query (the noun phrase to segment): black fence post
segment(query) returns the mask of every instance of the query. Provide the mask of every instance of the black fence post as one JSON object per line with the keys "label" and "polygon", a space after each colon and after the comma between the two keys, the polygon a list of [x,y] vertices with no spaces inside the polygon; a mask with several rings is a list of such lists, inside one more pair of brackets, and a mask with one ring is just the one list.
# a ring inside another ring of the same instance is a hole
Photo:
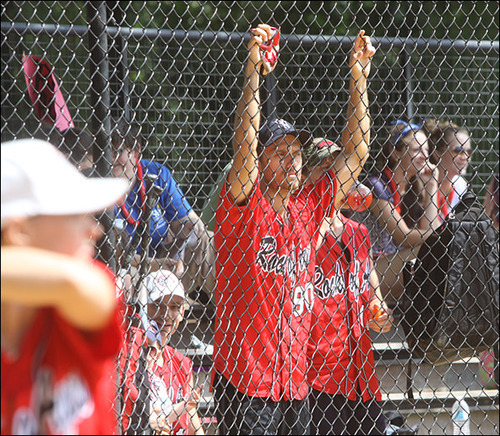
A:
{"label": "black fence post", "polygon": [[[91,128],[96,138],[93,151],[94,164],[97,175],[101,177],[108,177],[112,175],[112,157],[110,137],[111,130],[110,109],[109,74],[109,66],[107,57],[108,47],[106,30],[105,26],[107,21],[106,14],[106,5],[104,1],[87,2],[87,18],[89,25],[88,42],[90,55],[89,59],[90,93],[90,102],[93,109],[91,117]],[[114,211],[110,210],[101,214],[100,221],[105,231],[105,236],[99,247],[100,257],[111,269],[116,270],[115,249],[115,238],[113,232]]]}

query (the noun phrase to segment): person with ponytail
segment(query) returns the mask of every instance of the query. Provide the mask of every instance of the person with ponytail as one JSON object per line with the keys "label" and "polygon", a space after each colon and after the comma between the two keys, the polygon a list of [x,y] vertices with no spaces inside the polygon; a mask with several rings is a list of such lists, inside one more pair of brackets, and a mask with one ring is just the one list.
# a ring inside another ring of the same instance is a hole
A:
{"label": "person with ponytail", "polygon": [[437,195],[438,187],[436,166],[429,161],[428,138],[422,124],[414,124],[399,120],[392,124],[387,140],[381,150],[378,174],[370,174],[364,182],[372,190],[373,200],[367,211],[355,213],[354,219],[366,225],[370,233],[376,270],[379,274],[382,295],[389,304],[395,304],[403,292],[404,285],[402,273],[405,263],[415,258],[421,244],[438,224]]}

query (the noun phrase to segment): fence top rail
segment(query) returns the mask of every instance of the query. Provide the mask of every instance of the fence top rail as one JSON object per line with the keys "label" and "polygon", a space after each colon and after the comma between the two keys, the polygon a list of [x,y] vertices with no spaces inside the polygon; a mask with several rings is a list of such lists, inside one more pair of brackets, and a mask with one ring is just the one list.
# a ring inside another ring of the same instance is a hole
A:
{"label": "fence top rail", "polygon": [[[174,40],[182,42],[187,40],[225,43],[230,42],[237,43],[249,40],[249,35],[237,32],[192,31],[122,27],[106,26],[105,30],[111,36],[119,35],[126,39],[155,39]],[[499,53],[499,41],[490,41],[435,39],[388,37],[372,37],[373,42],[383,48],[394,48],[408,50],[419,48],[438,50],[477,51]],[[13,31],[38,35],[42,34],[53,35],[59,34],[67,36],[72,35],[83,37],[89,32],[89,27],[81,25],[71,25],[1,22],[1,29],[3,34]],[[349,36],[297,35],[281,34],[282,45],[289,45],[295,47],[326,46],[341,46],[347,48],[351,47],[354,37]]]}

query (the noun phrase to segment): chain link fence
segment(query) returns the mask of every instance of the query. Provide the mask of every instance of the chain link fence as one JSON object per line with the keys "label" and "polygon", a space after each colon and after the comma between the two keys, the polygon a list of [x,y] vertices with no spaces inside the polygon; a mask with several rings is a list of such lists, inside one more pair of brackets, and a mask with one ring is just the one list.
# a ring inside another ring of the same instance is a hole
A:
{"label": "chain link fence", "polygon": [[[89,2],[2,2],[2,133],[2,141],[30,136],[49,138],[89,175],[128,175],[137,182],[131,201],[101,217],[107,235],[100,245],[100,256],[117,271],[127,305],[124,321],[129,346],[122,353],[118,367],[116,407],[122,433],[150,433],[150,410],[155,410],[155,378],[148,375],[148,350],[169,341],[161,372],[171,405],[161,405],[152,432],[217,431],[216,404],[209,388],[216,318],[214,230],[215,214],[207,205],[219,196],[216,188],[233,156],[232,143],[237,104],[240,98],[251,28],[265,22],[281,29],[278,67],[262,81],[261,94],[263,118],[282,118],[341,145],[349,96],[349,54],[359,30],[364,29],[377,49],[368,81],[371,123],[370,157],[358,179],[369,185],[370,174],[376,174],[395,120],[404,120],[406,126],[425,122],[431,139],[430,120],[449,121],[455,124],[454,148],[458,147],[450,165],[467,155],[459,175],[498,220],[499,147],[498,128],[498,2]],[[419,265],[399,267],[397,259],[384,270],[375,259],[383,294],[394,315],[393,329],[386,333],[371,332],[371,355],[380,387],[382,409],[391,425],[412,427],[416,434],[452,434],[455,398],[464,398],[469,408],[471,434],[498,434],[498,335],[485,334],[481,344],[461,344],[472,352],[431,360],[415,351],[419,345],[409,340],[428,305],[413,304],[404,293]],[[174,307],[151,295],[158,285],[152,273],[158,269],[174,271],[165,279],[173,296],[181,285],[187,295],[186,303]],[[496,264],[480,285],[493,296],[482,309],[491,312],[491,327],[498,333],[498,293],[488,289],[498,276],[498,240],[483,257],[496,255]],[[174,314],[183,319],[172,336],[165,332],[165,324]],[[399,275],[404,289],[398,294],[388,284],[392,275]],[[196,414],[191,407],[190,400],[197,385],[202,386]],[[370,228],[370,212],[355,214],[347,214]],[[461,126],[471,141],[456,143]],[[69,138],[67,128],[77,127],[76,139]],[[412,299],[436,301],[417,292]],[[445,169],[443,153],[435,163]],[[171,211],[163,218],[156,215],[162,209]],[[374,248],[380,235],[370,234]],[[399,263],[416,257],[400,255]],[[402,241],[400,247],[422,244]],[[174,356],[173,348],[189,358]],[[473,305],[484,297],[473,295]],[[496,194],[491,182],[497,175]],[[168,413],[178,414],[166,423]],[[348,340],[339,336],[331,342]],[[338,329],[347,321],[340,318]]]}

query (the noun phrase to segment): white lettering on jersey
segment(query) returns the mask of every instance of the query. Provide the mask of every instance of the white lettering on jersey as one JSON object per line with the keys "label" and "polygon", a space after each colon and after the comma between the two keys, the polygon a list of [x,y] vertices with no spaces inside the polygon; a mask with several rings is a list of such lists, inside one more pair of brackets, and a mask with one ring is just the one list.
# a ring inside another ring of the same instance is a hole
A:
{"label": "white lettering on jersey", "polygon": [[94,411],[94,402],[91,396],[86,382],[77,374],[72,373],[57,383],[54,390],[54,407],[52,412],[49,417],[49,422],[54,433],[63,434],[76,434],[77,430],[77,424],[82,420],[91,416]]}
{"label": "white lettering on jersey", "polygon": [[312,311],[315,296],[314,293],[314,288],[312,283],[308,283],[305,289],[301,286],[296,287],[293,292],[293,298],[294,308],[293,315],[298,316],[302,315],[305,311],[310,312]]}
{"label": "white lettering on jersey", "polygon": [[317,295],[320,299],[325,299],[345,293],[346,286],[345,279],[345,272],[341,265],[338,261],[334,266],[334,270],[332,276],[327,279],[320,265],[316,265],[314,281],[314,288]]}
{"label": "white lettering on jersey", "polygon": [[349,286],[352,293],[353,293],[354,299],[357,299],[359,296],[368,291],[370,270],[370,263],[368,258],[366,261],[366,265],[364,270],[362,271],[360,263],[358,259],[354,259],[353,266],[353,270],[350,271]]}
{"label": "white lettering on jersey", "polygon": [[38,427],[38,423],[33,411],[29,408],[25,407],[21,407],[15,411],[13,418],[12,425],[12,434],[25,435],[34,435],[39,434]]}
{"label": "white lettering on jersey", "polygon": [[296,250],[294,249],[290,251],[290,256],[283,255],[279,255],[276,250],[277,244],[276,239],[271,236],[262,239],[257,255],[256,262],[264,270],[268,272],[273,272],[278,275],[289,278],[296,279],[298,272],[297,270],[302,271],[306,270],[310,262],[311,252],[311,247],[309,246],[301,250],[298,255],[298,260],[296,257]]}
{"label": "white lettering on jersey", "polygon": [[[12,429],[12,434],[43,434],[47,432],[44,425],[49,424],[51,434],[78,434],[77,426],[80,420],[90,417],[94,411],[94,403],[86,383],[79,375],[72,373],[53,385],[53,371],[46,368],[40,368],[31,393],[33,408],[21,407],[15,411],[13,416]],[[43,414],[37,411],[43,409]]]}

